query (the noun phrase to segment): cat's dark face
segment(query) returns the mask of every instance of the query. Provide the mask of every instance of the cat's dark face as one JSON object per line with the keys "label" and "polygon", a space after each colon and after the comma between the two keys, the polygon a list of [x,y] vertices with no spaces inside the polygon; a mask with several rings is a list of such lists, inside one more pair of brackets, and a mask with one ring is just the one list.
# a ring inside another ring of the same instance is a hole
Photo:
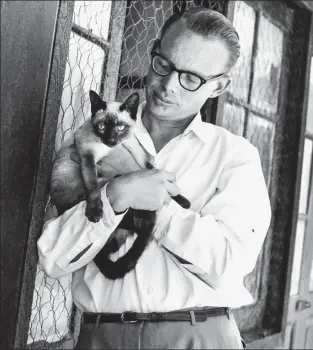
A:
{"label": "cat's dark face", "polygon": [[139,101],[139,96],[137,92],[129,96],[123,103],[113,102],[106,102],[102,100],[98,94],[91,90],[90,92],[91,110],[92,114],[91,119],[92,124],[95,134],[100,138],[103,143],[109,147],[114,147],[127,138],[135,125]]}

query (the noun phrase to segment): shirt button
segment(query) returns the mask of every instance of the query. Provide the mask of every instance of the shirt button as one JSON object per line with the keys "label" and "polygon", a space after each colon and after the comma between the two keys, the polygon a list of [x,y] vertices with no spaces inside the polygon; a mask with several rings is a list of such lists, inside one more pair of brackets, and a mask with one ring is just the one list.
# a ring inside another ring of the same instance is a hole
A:
{"label": "shirt button", "polygon": [[147,290],[148,294],[151,294],[153,291],[153,289],[150,285]]}

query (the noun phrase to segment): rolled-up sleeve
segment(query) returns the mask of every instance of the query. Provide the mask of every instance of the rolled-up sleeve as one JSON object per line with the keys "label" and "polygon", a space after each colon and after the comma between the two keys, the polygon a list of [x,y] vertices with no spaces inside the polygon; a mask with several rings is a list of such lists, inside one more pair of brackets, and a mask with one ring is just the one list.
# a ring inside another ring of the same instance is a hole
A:
{"label": "rolled-up sleeve", "polygon": [[243,156],[240,149],[231,153],[229,160],[219,178],[218,185],[215,193],[209,201],[205,204],[200,213],[196,213],[176,206],[174,214],[164,211],[160,213],[161,220],[166,223],[158,234],[159,243],[168,251],[174,254],[190,272],[197,274],[213,288],[217,288],[221,285],[228,285],[251,272],[255,265],[270,224],[271,214],[269,197],[261,166],[259,154],[256,148],[251,145],[248,149],[243,149]]}
{"label": "rolled-up sleeve", "polygon": [[42,234],[37,243],[39,259],[38,263],[40,268],[51,278],[57,278],[75,271],[88,264],[96,255],[104,245],[111,234],[119,224],[125,213],[116,216],[106,196],[106,184],[101,192],[101,196],[103,203],[103,218],[97,223],[90,222],[85,215],[86,201],[81,202],[58,217],[52,219],[45,223]]}

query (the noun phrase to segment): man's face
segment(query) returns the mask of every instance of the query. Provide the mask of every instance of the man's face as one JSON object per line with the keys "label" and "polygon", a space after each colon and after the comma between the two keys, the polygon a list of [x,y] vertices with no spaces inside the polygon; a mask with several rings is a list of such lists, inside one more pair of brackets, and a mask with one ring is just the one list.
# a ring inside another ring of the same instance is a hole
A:
{"label": "man's face", "polygon": [[[225,72],[229,58],[229,52],[223,41],[216,37],[206,38],[197,34],[186,28],[185,23],[181,20],[171,25],[165,33],[163,38],[157,49],[158,52],[169,61],[174,64],[177,69],[195,73],[201,77],[207,79]],[[229,82],[228,78],[221,78],[212,82],[208,82],[203,85],[196,91],[189,91],[185,89],[179,84],[178,73],[174,71],[166,76],[161,76],[154,72],[150,64],[147,78],[146,95],[147,109],[161,119],[177,121],[190,117],[199,111],[207,99],[215,97],[222,93]]]}

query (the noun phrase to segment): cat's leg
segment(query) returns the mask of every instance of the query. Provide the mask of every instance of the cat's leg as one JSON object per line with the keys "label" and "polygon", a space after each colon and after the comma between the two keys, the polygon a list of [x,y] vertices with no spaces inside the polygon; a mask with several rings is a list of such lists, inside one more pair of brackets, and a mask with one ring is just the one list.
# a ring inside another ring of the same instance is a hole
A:
{"label": "cat's leg", "polygon": [[86,193],[86,200],[87,202],[85,214],[88,219],[93,222],[98,222],[102,218],[103,214],[103,204],[101,198],[100,186],[98,182],[96,166],[95,160],[92,154],[88,153],[86,154],[80,155],[81,163],[81,171]]}

